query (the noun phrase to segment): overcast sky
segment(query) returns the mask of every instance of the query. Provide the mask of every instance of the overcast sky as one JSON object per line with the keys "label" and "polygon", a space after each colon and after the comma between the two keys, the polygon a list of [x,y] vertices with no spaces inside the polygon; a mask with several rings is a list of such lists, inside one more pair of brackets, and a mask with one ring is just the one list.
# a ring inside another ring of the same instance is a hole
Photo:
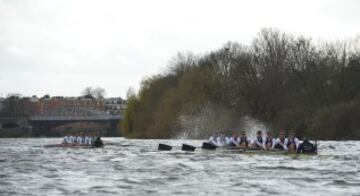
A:
{"label": "overcast sky", "polygon": [[170,59],[178,52],[191,51],[198,55],[218,48],[228,41],[236,41],[249,44],[262,27],[277,28],[281,31],[308,36],[317,39],[331,40],[349,38],[360,34],[360,0],[321,0],[315,1],[269,0],[233,1],[221,0],[217,1],[203,0],[147,0],[141,1],[131,0],[127,1],[55,0],[34,1],[0,0],[0,96],[5,96],[9,93],[19,93],[25,96],[51,94],[49,95],[78,96],[86,86],[99,86],[105,88],[108,96],[120,96],[125,97],[127,89],[131,86],[138,90],[142,78],[164,71]]}

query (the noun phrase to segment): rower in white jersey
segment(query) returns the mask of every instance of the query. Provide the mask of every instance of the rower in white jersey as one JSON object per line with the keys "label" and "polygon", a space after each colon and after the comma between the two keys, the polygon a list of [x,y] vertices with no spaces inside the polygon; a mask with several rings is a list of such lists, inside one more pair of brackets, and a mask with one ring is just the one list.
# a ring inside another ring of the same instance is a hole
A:
{"label": "rower in white jersey", "polygon": [[211,135],[208,141],[210,143],[216,146],[218,146],[217,137],[218,134],[217,133],[213,133],[215,134]]}
{"label": "rower in white jersey", "polygon": [[297,152],[300,144],[299,139],[295,137],[295,132],[294,130],[290,130],[289,133],[288,141],[287,146],[288,150],[291,152]]}
{"label": "rower in white jersey", "polygon": [[86,135],[84,130],[81,134],[81,143],[79,144],[83,145],[86,145],[85,139]]}
{"label": "rower in white jersey", "polygon": [[64,137],[63,140],[62,144],[71,144],[70,137],[68,132],[66,132]]}
{"label": "rower in white jersey", "polygon": [[221,146],[225,146],[228,145],[225,135],[221,133],[218,133],[217,140],[216,138],[217,145],[221,147]]}
{"label": "rower in white jersey", "polygon": [[210,135],[209,142],[210,143],[213,145],[218,146],[224,146],[224,140],[223,136],[219,133],[217,133],[213,134],[211,137]]}
{"label": "rower in white jersey", "polygon": [[92,145],[93,139],[93,138],[91,133],[88,133],[86,137],[85,135],[85,144],[88,145]]}
{"label": "rower in white jersey", "polygon": [[79,144],[84,144],[84,137],[83,136],[84,134],[79,132],[77,138],[76,139],[76,143]]}
{"label": "rower in white jersey", "polygon": [[274,150],[275,142],[276,144],[276,140],[277,139],[273,138],[273,135],[271,131],[267,131],[267,135],[265,139],[265,144],[266,150]]}
{"label": "rower in white jersey", "polygon": [[240,140],[237,134],[235,134],[230,138],[229,138],[228,142],[228,146],[231,147],[238,147],[239,146],[239,142]]}
{"label": "rower in white jersey", "polygon": [[250,137],[249,139],[246,135],[246,131],[241,131],[241,136],[239,138],[239,147],[246,148],[248,148],[251,142]]}
{"label": "rower in white jersey", "polygon": [[76,137],[74,133],[71,133],[70,137],[69,135],[69,143],[71,144],[75,144],[76,142]]}
{"label": "rower in white jersey", "polygon": [[252,147],[250,148],[257,149],[264,149],[264,150],[266,149],[265,145],[265,141],[262,135],[262,131],[260,130],[258,131],[257,131],[255,139],[253,140],[250,146]]}
{"label": "rower in white jersey", "polygon": [[228,146],[229,146],[229,145],[231,141],[231,138],[233,137],[224,136],[224,141],[225,143],[224,144]]}
{"label": "rower in white jersey", "polygon": [[288,140],[285,136],[285,132],[284,130],[280,130],[279,135],[279,137],[280,138],[276,139],[274,147],[275,150],[282,150],[286,151],[288,150],[287,146]]}

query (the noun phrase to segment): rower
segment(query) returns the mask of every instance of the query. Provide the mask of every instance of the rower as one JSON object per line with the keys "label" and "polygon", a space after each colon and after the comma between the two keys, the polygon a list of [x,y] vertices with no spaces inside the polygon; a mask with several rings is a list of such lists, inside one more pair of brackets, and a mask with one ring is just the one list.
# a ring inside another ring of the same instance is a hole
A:
{"label": "rower", "polygon": [[228,145],[229,147],[231,140],[232,137],[224,136],[225,144],[226,145]]}
{"label": "rower", "polygon": [[299,146],[297,150],[297,153],[315,153],[317,150],[317,146],[309,142],[310,141],[306,138],[304,138],[304,140]]}
{"label": "rower", "polygon": [[76,143],[76,136],[73,136],[76,134],[72,133],[71,134],[69,138],[69,143],[72,144]]}
{"label": "rower", "polygon": [[262,132],[261,130],[258,130],[256,134],[256,138],[252,141],[251,146],[251,148],[258,149],[266,149],[265,144],[265,140],[263,139]]}
{"label": "rower", "polygon": [[226,143],[225,139],[224,134],[220,133],[219,132],[216,140],[218,146],[222,146],[226,145]]}
{"label": "rower", "polygon": [[273,135],[271,131],[267,131],[267,136],[265,140],[265,144],[266,150],[273,150],[276,142],[275,143],[275,138],[273,138]]}
{"label": "rower", "polygon": [[95,140],[93,141],[92,146],[97,147],[103,147],[104,144],[103,143],[100,137],[100,132],[97,132],[96,136],[97,135]]}
{"label": "rower", "polygon": [[299,139],[295,137],[295,133],[294,130],[290,130],[289,135],[287,146],[287,148],[288,148],[290,152],[297,152],[297,151],[299,147]]}
{"label": "rower", "polygon": [[81,136],[82,140],[81,143],[82,145],[86,145],[86,141],[85,141],[87,134],[86,136],[86,131],[82,131]]}
{"label": "rower", "polygon": [[279,150],[283,150],[287,151],[288,150],[287,147],[288,140],[289,139],[285,138],[285,132],[284,130],[280,130],[279,134],[279,138],[277,139],[276,139],[274,147],[274,149]]}
{"label": "rower", "polygon": [[91,137],[91,133],[88,133],[87,137],[86,135],[85,138],[85,142],[83,142],[87,145],[92,145],[93,138]]}
{"label": "rower", "polygon": [[83,138],[84,133],[82,131],[80,134],[80,131],[76,139],[76,143],[79,144],[83,144],[84,142],[84,136]]}
{"label": "rower", "polygon": [[66,131],[65,136],[64,136],[62,144],[70,144],[71,142],[70,141],[70,137],[68,131]]}
{"label": "rower", "polygon": [[241,132],[241,137],[239,139],[239,147],[248,148],[250,143],[251,143],[251,140],[246,136],[246,132],[244,131]]}
{"label": "rower", "polygon": [[210,137],[208,141],[210,143],[216,146],[218,146],[217,139],[217,133],[215,133],[211,136]]}
{"label": "rower", "polygon": [[237,135],[238,134],[234,134],[233,137],[230,138],[228,145],[231,147],[238,147],[239,145],[239,140],[240,140]]}

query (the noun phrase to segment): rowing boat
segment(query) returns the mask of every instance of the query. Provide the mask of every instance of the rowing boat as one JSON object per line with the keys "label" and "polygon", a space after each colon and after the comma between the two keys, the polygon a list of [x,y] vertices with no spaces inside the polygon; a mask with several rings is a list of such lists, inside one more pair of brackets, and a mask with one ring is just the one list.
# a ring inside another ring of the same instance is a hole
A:
{"label": "rowing boat", "polygon": [[252,149],[234,148],[226,148],[227,147],[217,149],[223,152],[237,153],[244,154],[250,154],[267,155],[296,155],[300,154],[313,155],[317,155],[317,151],[314,152],[304,153],[291,152],[282,150],[270,150],[256,149]]}
{"label": "rowing boat", "polygon": [[72,144],[52,144],[48,145],[44,145],[45,148],[95,148],[97,147],[92,145],[88,145]]}
{"label": "rowing boat", "polygon": [[63,148],[97,148],[105,146],[100,138],[101,137],[97,137],[93,143],[92,141],[92,145],[86,144],[72,143],[68,143],[54,144],[46,145],[43,147],[48,148],[54,148],[58,147]]}
{"label": "rowing boat", "polygon": [[[251,154],[272,155],[294,155],[301,154],[312,155],[316,155],[317,153],[317,149],[313,152],[301,152],[301,153],[285,151],[283,150],[273,150],[253,149],[245,148],[231,147],[225,146],[227,147],[219,147],[205,141],[201,147],[196,147],[188,144],[184,144],[181,146],[181,150],[184,151],[192,152],[196,149],[198,149],[210,151],[218,151],[226,153],[230,153]],[[160,151],[171,151],[173,147],[165,144],[159,144],[158,149]]]}

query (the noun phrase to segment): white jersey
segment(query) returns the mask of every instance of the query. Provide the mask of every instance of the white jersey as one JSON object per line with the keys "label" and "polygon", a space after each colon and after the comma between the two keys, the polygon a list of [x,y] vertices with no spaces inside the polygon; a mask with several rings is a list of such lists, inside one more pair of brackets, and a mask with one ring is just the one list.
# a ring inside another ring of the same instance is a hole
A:
{"label": "white jersey", "polygon": [[219,138],[218,136],[216,141],[218,146],[224,146],[225,145],[224,138],[219,136]]}
{"label": "white jersey", "polygon": [[225,141],[227,145],[229,145],[231,141],[231,138],[229,137],[225,137]]}
{"label": "white jersey", "polygon": [[274,149],[276,143],[276,139],[274,138],[269,139],[271,138],[265,138],[265,139],[264,143],[266,147],[268,143],[271,143],[271,149]]}
{"label": "white jersey", "polygon": [[85,136],[87,137],[85,137],[85,142],[84,143],[88,145],[92,145],[92,137]]}
{"label": "white jersey", "polygon": [[214,144],[212,145],[218,146],[218,144],[214,137],[212,136],[211,136],[208,141],[210,142],[208,143]]}
{"label": "white jersey", "polygon": [[255,137],[252,142],[253,143],[257,145],[259,147],[265,148],[265,140],[262,136],[261,138]]}
{"label": "white jersey", "polygon": [[80,136],[79,135],[76,139],[76,142],[79,144],[84,144],[84,138]]}
{"label": "white jersey", "polygon": [[291,145],[289,144],[294,143],[296,148],[296,150],[297,150],[300,144],[300,143],[299,139],[295,137],[296,138],[290,139],[292,138],[288,138],[288,144],[286,145]]}
{"label": "white jersey", "polygon": [[75,143],[76,141],[76,137],[74,136],[69,136],[69,143]]}
{"label": "white jersey", "polygon": [[281,142],[280,138],[277,138],[275,141],[274,145],[272,146],[276,147],[274,146],[278,144],[280,145],[285,149],[283,150],[288,150],[287,146],[288,142],[288,139],[286,138],[285,137],[284,142]]}
{"label": "white jersey", "polygon": [[70,141],[70,137],[68,136],[64,136],[62,144],[63,142],[63,144],[67,144],[72,143]]}
{"label": "white jersey", "polygon": [[229,143],[230,144],[234,144],[232,145],[238,146],[240,142],[240,139],[238,138],[231,137]]}

